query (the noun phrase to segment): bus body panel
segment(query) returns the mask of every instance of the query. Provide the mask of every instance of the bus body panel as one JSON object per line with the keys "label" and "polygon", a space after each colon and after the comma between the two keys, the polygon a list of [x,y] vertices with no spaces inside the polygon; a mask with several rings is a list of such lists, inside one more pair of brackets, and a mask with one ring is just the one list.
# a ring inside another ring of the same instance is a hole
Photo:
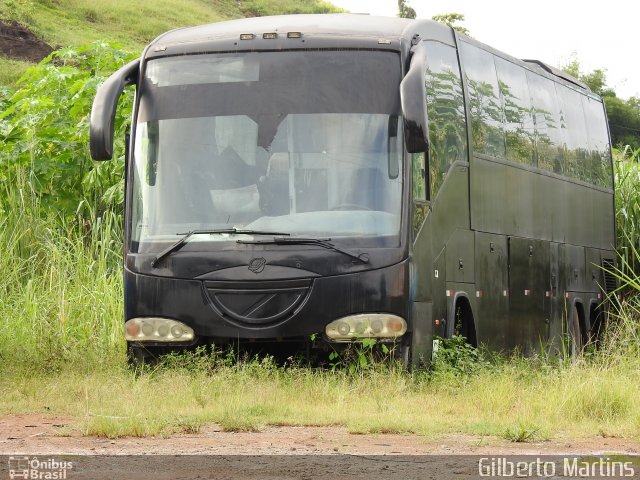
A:
{"label": "bus body panel", "polygon": [[[161,277],[137,274],[125,268],[124,286],[125,294],[125,319],[144,317],[163,317],[183,321],[194,329],[198,337],[230,340],[292,338],[309,340],[309,336],[323,331],[328,323],[344,316],[363,313],[390,313],[409,318],[406,288],[409,283],[409,270],[407,260],[385,268],[329,277],[318,277],[303,279],[307,284],[297,283],[294,287],[284,284],[292,280],[212,282]],[[289,312],[269,311],[278,319],[264,321],[259,315],[244,321],[231,317],[234,313],[240,316],[256,302],[256,298],[272,296],[295,288],[301,291],[301,300],[294,310]],[[219,304],[214,298],[214,293],[223,297]],[[223,295],[238,297],[228,302]],[[229,307],[226,312],[222,311],[221,307]]]}
{"label": "bus body panel", "polygon": [[576,181],[554,177],[550,173],[475,156],[471,165],[471,227],[475,230],[598,248],[612,250],[615,242],[613,226],[612,192]]}

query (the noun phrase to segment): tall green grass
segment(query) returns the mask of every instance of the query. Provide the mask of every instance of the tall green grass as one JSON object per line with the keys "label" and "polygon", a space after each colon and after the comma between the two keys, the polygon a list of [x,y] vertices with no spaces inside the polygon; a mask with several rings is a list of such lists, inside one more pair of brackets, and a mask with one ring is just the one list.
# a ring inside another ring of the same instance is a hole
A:
{"label": "tall green grass", "polygon": [[0,196],[0,350],[0,369],[17,369],[38,372],[48,372],[73,366],[86,369],[107,368],[123,362],[124,344],[122,332],[122,277],[120,264],[122,239],[120,222],[116,215],[108,212],[91,220],[84,219],[76,222],[44,212],[30,185],[28,172],[20,170],[4,183],[4,190]]}
{"label": "tall green grass", "polygon": [[0,86],[5,85],[14,85],[17,81],[32,64],[28,62],[6,58],[6,57],[0,54]]}
{"label": "tall green grass", "polygon": [[614,149],[614,157],[616,188],[616,224],[618,237],[617,241],[618,251],[623,268],[622,272],[630,278],[640,276],[640,260],[637,254],[640,250],[640,149],[633,150],[627,146],[623,149]]}

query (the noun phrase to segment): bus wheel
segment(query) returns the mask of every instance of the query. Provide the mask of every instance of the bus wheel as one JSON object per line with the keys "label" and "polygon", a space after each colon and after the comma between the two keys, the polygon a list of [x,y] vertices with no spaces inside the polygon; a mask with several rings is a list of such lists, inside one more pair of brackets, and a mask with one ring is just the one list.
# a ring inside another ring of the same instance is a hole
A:
{"label": "bus wheel", "polygon": [[465,338],[466,342],[472,346],[477,347],[475,327],[472,311],[469,303],[466,298],[460,298],[456,304],[455,310],[453,335],[461,336]]}
{"label": "bus wheel", "polygon": [[568,334],[569,346],[568,353],[570,353],[572,359],[576,359],[582,352],[584,346],[583,343],[580,322],[580,317],[577,304],[572,307],[570,316],[568,320]]}

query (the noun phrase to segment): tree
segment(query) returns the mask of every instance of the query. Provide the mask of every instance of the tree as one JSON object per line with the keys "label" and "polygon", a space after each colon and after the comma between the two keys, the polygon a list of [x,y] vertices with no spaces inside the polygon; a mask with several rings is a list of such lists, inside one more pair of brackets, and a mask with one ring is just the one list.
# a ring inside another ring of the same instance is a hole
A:
{"label": "tree", "polygon": [[449,26],[461,33],[470,36],[468,29],[461,25],[456,25],[456,22],[464,22],[465,18],[464,14],[456,13],[446,13],[444,14],[436,15],[431,18],[438,22]]}
{"label": "tree", "polygon": [[574,53],[571,57],[569,63],[561,68],[567,73],[568,73],[577,79],[588,85],[591,90],[599,95],[604,96],[611,95],[615,96],[615,92],[606,85],[606,69],[596,69],[589,73],[582,73],[581,70],[579,61]]}
{"label": "tree", "polygon": [[416,17],[416,11],[406,3],[406,0],[398,0],[398,17],[402,18],[406,18],[415,19]]}

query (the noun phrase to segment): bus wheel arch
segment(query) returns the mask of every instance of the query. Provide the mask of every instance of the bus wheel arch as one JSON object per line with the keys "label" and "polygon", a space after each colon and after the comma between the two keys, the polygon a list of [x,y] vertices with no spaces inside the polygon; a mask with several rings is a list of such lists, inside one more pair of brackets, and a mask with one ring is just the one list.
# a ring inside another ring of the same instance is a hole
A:
{"label": "bus wheel arch", "polygon": [[472,305],[467,294],[463,292],[457,292],[454,297],[449,312],[447,323],[447,337],[451,337],[454,335],[460,335],[466,338],[467,342],[473,347],[477,347],[477,333],[474,315]]}

